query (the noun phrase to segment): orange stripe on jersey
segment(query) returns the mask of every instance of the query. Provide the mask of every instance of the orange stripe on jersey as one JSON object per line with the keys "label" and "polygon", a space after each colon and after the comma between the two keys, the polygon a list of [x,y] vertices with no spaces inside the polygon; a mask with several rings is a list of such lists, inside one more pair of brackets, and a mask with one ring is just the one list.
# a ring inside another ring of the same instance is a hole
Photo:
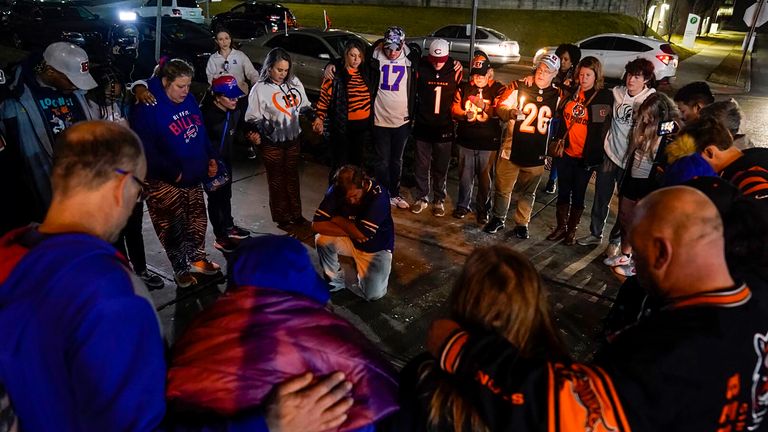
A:
{"label": "orange stripe on jersey", "polygon": [[674,303],[671,307],[676,309],[678,308],[703,305],[727,307],[735,307],[745,304],[751,297],[751,291],[745,284],[734,290],[706,293],[690,298],[681,300]]}
{"label": "orange stripe on jersey", "polygon": [[463,347],[467,341],[469,334],[465,331],[460,331],[452,336],[446,345],[441,356],[440,363],[442,369],[449,373],[454,373],[459,361]]}
{"label": "orange stripe on jersey", "polygon": [[615,404],[614,409],[619,417],[618,420],[620,421],[622,429],[630,432],[631,428],[624,412],[617,393],[616,392],[614,385],[609,375],[601,368],[597,366],[593,366],[596,371],[601,375],[602,379],[606,386],[611,398],[611,401]]}
{"label": "orange stripe on jersey", "polygon": [[743,195],[747,195],[748,196],[764,190],[768,190],[768,181],[761,179],[761,183],[744,190],[742,191]]}

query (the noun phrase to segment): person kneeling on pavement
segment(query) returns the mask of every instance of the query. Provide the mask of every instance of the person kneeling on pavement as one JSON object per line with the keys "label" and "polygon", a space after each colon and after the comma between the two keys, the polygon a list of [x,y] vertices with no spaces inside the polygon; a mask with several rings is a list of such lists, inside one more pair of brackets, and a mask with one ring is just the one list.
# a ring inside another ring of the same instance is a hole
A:
{"label": "person kneeling on pavement", "polygon": [[174,346],[168,376],[167,398],[172,411],[215,412],[228,418],[262,405],[272,388],[282,380],[309,370],[320,377],[341,370],[352,384],[351,396],[354,401],[343,424],[334,431],[374,431],[374,424],[397,410],[397,374],[369,340],[349,323],[326,309],[329,298],[328,286],[315,271],[306,248],[297,240],[287,236],[266,235],[243,241],[230,265],[230,290],[199,316]]}
{"label": "person kneeling on pavement", "polygon": [[389,194],[379,183],[365,175],[363,168],[348,165],[339,169],[335,175],[333,183],[315,213],[312,228],[317,234],[315,238],[316,247],[325,277],[330,281],[332,291],[340,290],[346,287],[344,274],[340,267],[339,255],[350,256],[355,262],[359,286],[352,288],[353,292],[368,300],[377,300],[386,294],[391,267],[394,244],[394,228],[389,201]]}

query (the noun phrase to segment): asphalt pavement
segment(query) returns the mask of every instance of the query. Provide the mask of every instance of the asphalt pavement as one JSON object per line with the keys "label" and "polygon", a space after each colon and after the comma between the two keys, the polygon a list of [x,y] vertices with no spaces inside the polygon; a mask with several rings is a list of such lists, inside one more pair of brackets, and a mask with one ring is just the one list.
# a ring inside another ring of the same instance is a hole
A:
{"label": "asphalt pavement", "polygon": [[[544,239],[554,224],[554,195],[546,195],[543,190],[546,177],[542,180],[530,226],[531,239],[518,240],[508,231],[490,235],[483,232],[471,214],[464,220],[452,219],[453,201],[457,195],[457,169],[453,166],[449,173],[448,198],[445,217],[435,218],[429,209],[417,215],[406,210],[392,209],[396,230],[395,250],[388,294],[377,302],[367,302],[346,291],[333,293],[329,307],[358,327],[383,350],[395,364],[400,364],[421,351],[426,330],[433,319],[446,314],[446,300],[463,262],[474,247],[501,242],[511,246],[527,255],[540,271],[550,291],[550,302],[565,340],[577,358],[588,359],[599,341],[600,323],[612,303],[621,281],[601,262],[604,245],[596,247],[567,246]],[[217,297],[225,288],[214,279],[197,287],[178,290],[172,281],[170,265],[145,213],[144,232],[150,269],[166,279],[166,288],[152,292],[169,340],[174,340],[196,314]],[[237,158],[234,171],[233,210],[237,224],[258,234],[285,234],[270,220],[265,170],[260,162],[246,159],[243,155]],[[301,194],[304,216],[310,219],[326,188],[328,168],[318,163],[311,150],[304,157],[301,167]],[[731,40],[715,41],[681,64],[675,85],[706,77],[728,51]],[[211,259],[225,266],[225,257],[213,248],[213,235],[209,228],[206,245]],[[761,101],[752,96],[739,96],[739,89],[719,89],[740,100],[754,100],[755,107],[745,106],[750,117]],[[317,267],[317,257],[312,247],[313,235],[307,230],[294,234],[306,244]],[[591,185],[579,235],[587,232],[592,195]],[[610,229],[615,219],[617,203],[614,199],[606,230]],[[751,88],[760,95],[766,89],[761,80],[755,80]],[[406,186],[413,170],[406,168],[404,174]],[[527,67],[518,67],[518,72],[526,73]],[[406,198],[412,200],[406,188]]]}

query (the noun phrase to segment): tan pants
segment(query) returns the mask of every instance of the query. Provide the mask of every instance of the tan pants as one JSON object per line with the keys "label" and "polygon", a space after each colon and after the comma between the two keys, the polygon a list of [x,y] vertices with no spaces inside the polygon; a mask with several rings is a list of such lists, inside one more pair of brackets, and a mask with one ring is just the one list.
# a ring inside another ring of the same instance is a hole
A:
{"label": "tan pants", "polygon": [[544,165],[533,167],[521,167],[506,159],[498,157],[495,168],[493,216],[502,220],[506,219],[512,196],[517,202],[517,207],[514,219],[516,225],[527,226],[530,220],[536,192],[544,169]]}

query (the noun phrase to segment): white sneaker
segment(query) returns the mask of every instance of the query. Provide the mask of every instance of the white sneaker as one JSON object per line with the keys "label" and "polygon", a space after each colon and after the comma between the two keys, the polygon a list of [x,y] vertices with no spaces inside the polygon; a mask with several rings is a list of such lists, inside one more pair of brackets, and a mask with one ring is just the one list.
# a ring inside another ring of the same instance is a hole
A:
{"label": "white sneaker", "polygon": [[630,256],[621,253],[615,256],[605,258],[603,261],[604,264],[611,267],[615,267],[629,265],[632,261]]}
{"label": "white sneaker", "polygon": [[396,196],[391,198],[390,199],[390,204],[395,207],[402,209],[408,209],[410,206],[406,200],[400,196]]}
{"label": "white sneaker", "polygon": [[418,202],[417,200],[411,208],[411,212],[415,214],[418,214],[428,207],[428,202],[422,199],[418,200]]}
{"label": "white sneaker", "polygon": [[636,276],[636,268],[633,260],[630,264],[613,267],[613,270],[616,274],[627,277]]}

